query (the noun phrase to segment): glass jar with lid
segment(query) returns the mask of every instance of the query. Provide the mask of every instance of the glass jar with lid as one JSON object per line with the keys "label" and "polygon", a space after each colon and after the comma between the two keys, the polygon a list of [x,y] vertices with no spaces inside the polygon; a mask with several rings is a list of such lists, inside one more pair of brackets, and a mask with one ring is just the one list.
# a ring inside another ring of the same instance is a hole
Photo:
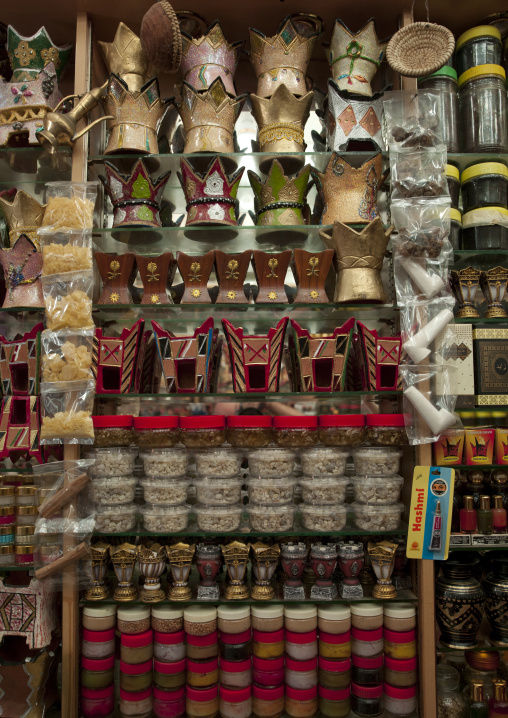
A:
{"label": "glass jar with lid", "polygon": [[218,627],[220,631],[229,634],[237,634],[245,632],[251,628],[250,606],[236,606],[222,605],[217,608]]}
{"label": "glass jar with lid", "polygon": [[482,207],[490,207],[495,206],[508,207],[508,168],[502,162],[479,162],[468,167],[462,172],[461,182],[463,205],[463,211],[467,212]]}
{"label": "glass jar with lid", "polygon": [[383,640],[383,629],[382,627],[372,630],[361,630],[354,627],[351,630],[351,648],[354,655],[365,657],[370,657],[375,656],[383,652],[384,645]]}
{"label": "glass jar with lid", "polygon": [[252,711],[252,691],[251,686],[235,690],[231,690],[221,685],[219,688],[219,711],[222,718],[250,718]]}
{"label": "glass jar with lid", "polygon": [[152,659],[142,663],[131,664],[120,660],[120,687],[125,690],[131,692],[138,692],[146,690],[152,686],[153,670],[153,664]]}
{"label": "glass jar with lid", "polygon": [[286,714],[292,718],[310,718],[316,714],[318,710],[318,697],[317,686],[304,690],[286,686],[285,693],[285,706]]}
{"label": "glass jar with lid", "polygon": [[396,687],[408,687],[417,683],[417,657],[403,660],[397,660],[385,655],[384,664],[384,678],[386,683]]}
{"label": "glass jar with lid", "polygon": [[508,208],[499,206],[483,207],[465,213],[462,217],[462,247],[465,249],[482,250],[501,249],[508,249]]}
{"label": "glass jar with lid", "polygon": [[241,661],[229,661],[221,659],[220,662],[219,683],[225,687],[233,689],[243,688],[252,685],[252,668],[251,657]]}
{"label": "glass jar with lid", "polygon": [[275,416],[273,420],[274,439],[276,444],[282,448],[287,448],[298,449],[312,446],[318,442],[318,418],[315,416]]}
{"label": "glass jar with lid", "polygon": [[213,658],[209,660],[196,662],[187,658],[186,662],[187,674],[187,685],[192,687],[202,689],[216,685],[219,680],[219,663],[217,658]]}
{"label": "glass jar with lid", "polygon": [[469,153],[486,152],[495,152],[504,153],[508,151],[507,117],[506,73],[502,66],[494,64],[485,64],[468,70],[459,76],[459,103],[461,135],[461,151]]}
{"label": "glass jar with lid", "polygon": [[225,416],[211,415],[209,416],[192,416],[180,418],[180,437],[183,444],[188,448],[211,448],[221,446],[226,440],[226,431]]}
{"label": "glass jar with lid", "polygon": [[98,416],[92,416],[94,431],[94,447],[127,447],[132,443],[133,437],[133,423],[134,419],[132,415],[112,415]]}
{"label": "glass jar with lid", "polygon": [[305,633],[317,629],[317,606],[313,605],[297,604],[291,605],[288,604],[284,606],[284,624],[287,631],[298,633]]}
{"label": "glass jar with lid", "polygon": [[213,606],[190,605],[184,609],[184,629],[187,635],[202,637],[211,634],[216,634],[217,628],[217,608]]}
{"label": "glass jar with lid", "polygon": [[382,653],[375,656],[367,657],[352,654],[352,679],[354,683],[361,685],[378,685],[382,683],[383,679],[383,675],[384,657]]}
{"label": "glass jar with lid", "polygon": [[153,667],[154,673],[153,677],[155,685],[161,688],[169,690],[174,690],[186,685],[186,659],[169,663],[154,659]]}
{"label": "glass jar with lid", "polygon": [[284,632],[283,628],[277,631],[267,632],[262,632],[255,629],[253,631],[253,655],[263,659],[270,659],[277,658],[283,655],[285,649]]}
{"label": "glass jar with lid", "polygon": [[448,215],[450,219],[450,230],[448,238],[453,249],[461,249],[462,223],[462,215],[460,211],[451,207],[448,211]]}
{"label": "glass jar with lid", "polygon": [[404,687],[396,687],[386,683],[384,685],[384,708],[390,714],[396,716],[402,716],[407,717],[414,716],[418,704],[417,693],[417,689],[416,685]]}
{"label": "glass jar with lid", "polygon": [[[15,526],[15,541],[16,545],[26,545],[34,543],[35,525],[29,526]],[[4,543],[2,540],[2,536],[0,534],[0,543]],[[9,530],[9,527],[5,527]]]}
{"label": "glass jar with lid", "polygon": [[431,75],[418,78],[418,90],[423,90],[428,91],[436,95],[438,99],[437,104],[436,113],[439,119],[439,126],[438,133],[446,146],[449,153],[455,153],[459,152],[459,123],[458,106],[457,83],[457,72],[451,67],[445,65]]}
{"label": "glass jar with lid", "polygon": [[351,658],[339,660],[330,660],[319,656],[318,661],[318,679],[319,685],[327,688],[339,690],[340,689],[348,688],[351,682]]}
{"label": "glass jar with lid", "polygon": [[351,610],[349,605],[343,604],[337,604],[333,605],[318,605],[318,627],[320,631],[333,634],[342,634],[351,629]]}
{"label": "glass jar with lid", "polygon": [[155,686],[153,688],[153,713],[156,718],[183,718],[186,712],[185,689],[184,687],[174,690],[165,690]]}
{"label": "glass jar with lid", "polygon": [[178,444],[180,438],[179,429],[179,416],[156,416],[154,417],[135,417],[133,421],[133,433],[134,443],[140,448],[161,448],[172,447]]}
{"label": "glass jar with lid", "polygon": [[286,655],[285,664],[285,685],[293,688],[304,689],[312,688],[318,684],[318,661],[316,657],[308,660],[296,660]]}
{"label": "glass jar with lid", "polygon": [[272,416],[264,416],[234,415],[226,417],[227,429],[227,440],[234,448],[257,448],[269,446],[273,440]]}
{"label": "glass jar with lid", "polygon": [[500,653],[496,650],[483,649],[485,650],[465,651],[466,664],[463,674],[463,678],[465,686],[463,693],[467,700],[471,694],[472,686],[474,682],[481,682],[484,686],[484,694],[487,701],[494,696],[493,684],[493,680],[498,677],[498,670],[500,662]]}
{"label": "glass jar with lid", "polygon": [[218,636],[217,631],[207,635],[199,636],[188,634],[186,636],[187,646],[186,653],[188,659],[195,661],[203,661],[218,657],[219,653]]}
{"label": "glass jar with lid", "polygon": [[115,657],[112,655],[102,659],[91,659],[81,656],[81,670],[80,674],[81,686],[86,688],[98,690],[112,685],[114,681],[114,671]]}
{"label": "glass jar with lid", "polygon": [[241,633],[229,634],[221,631],[219,645],[219,652],[220,658],[229,661],[243,661],[252,655],[252,650],[251,631],[250,628]]}
{"label": "glass jar with lid", "polygon": [[178,661],[186,657],[185,633],[183,630],[170,633],[164,633],[154,632],[154,656],[157,660],[169,662]]}
{"label": "glass jar with lid", "polygon": [[111,629],[115,627],[117,611],[116,605],[102,605],[88,605],[83,607],[82,612],[82,622],[83,628],[93,631],[99,631]]}
{"label": "glass jar with lid", "polygon": [[437,714],[438,718],[466,718],[467,713],[465,700],[459,689],[460,680],[460,676],[457,670],[451,666],[441,665],[437,673]]}
{"label": "glass jar with lid", "polygon": [[352,625],[355,629],[359,629],[363,631],[368,631],[378,629],[383,626],[383,604],[368,601],[366,602],[360,602],[352,604],[350,608],[351,614],[351,621]]}
{"label": "glass jar with lid", "polygon": [[264,687],[254,684],[252,687],[252,707],[254,718],[280,718],[284,713],[285,704],[284,695],[284,685],[268,687]]}
{"label": "glass jar with lid", "polygon": [[365,442],[373,446],[392,446],[394,447],[408,444],[408,440],[405,428],[405,419],[404,414],[370,414],[365,416],[366,425],[365,436]]}
{"label": "glass jar with lid", "polygon": [[216,716],[219,711],[219,696],[218,685],[205,689],[197,689],[187,685],[186,692],[186,713],[189,718],[203,718],[209,716]]}
{"label": "glass jar with lid", "polygon": [[142,633],[150,629],[150,606],[136,605],[128,605],[126,606],[119,606],[117,612],[117,626],[120,633],[129,634],[135,634]]}
{"label": "glass jar with lid", "polygon": [[365,440],[365,416],[360,414],[348,414],[346,415],[321,415],[319,418],[319,440],[326,446],[358,446]]}
{"label": "glass jar with lid", "polygon": [[82,686],[80,692],[80,705],[83,718],[108,718],[113,715],[115,705],[114,686],[113,684],[101,689],[93,689]]}
{"label": "glass jar with lid", "polygon": [[284,682],[284,658],[282,655],[271,659],[265,659],[254,655],[253,660],[253,680],[254,684],[264,688],[283,686]]}
{"label": "glass jar with lid", "polygon": [[267,633],[280,630],[284,627],[284,610],[282,605],[261,605],[255,604],[251,606],[251,612],[252,628],[262,633]]}
{"label": "glass jar with lid", "polygon": [[121,660],[127,663],[136,664],[145,663],[153,658],[153,632],[150,628],[149,630],[136,634],[121,634],[120,638],[121,650]]}
{"label": "glass jar with lid", "polygon": [[409,603],[394,603],[392,604],[386,604],[383,609],[383,617],[384,627],[391,631],[401,632],[413,630],[416,626],[416,607]]}
{"label": "glass jar with lid", "polygon": [[314,630],[302,633],[296,633],[286,629],[285,634],[285,648],[286,656],[301,661],[306,661],[317,657],[318,653],[317,634],[317,630]]}
{"label": "glass jar with lid", "polygon": [[0,506],[7,506],[15,504],[15,488],[17,487],[11,486],[0,486]]}
{"label": "glass jar with lid", "polygon": [[22,486],[15,487],[16,499],[16,505],[18,506],[31,505],[38,504],[38,487],[33,485],[26,485]]}
{"label": "glass jar with lid", "polygon": [[351,705],[350,704],[350,691],[349,687],[344,689],[331,689],[318,685],[319,707],[320,715],[326,718],[344,718],[350,714]]}
{"label": "glass jar with lid", "polygon": [[143,691],[136,692],[126,691],[120,687],[120,695],[119,706],[121,718],[148,718],[152,715],[153,701],[153,695],[152,686]]}
{"label": "glass jar with lid", "polygon": [[446,178],[451,200],[451,207],[458,210],[459,209],[460,193],[461,185],[459,168],[452,164],[446,164],[445,167]]}
{"label": "glass jar with lid", "polygon": [[153,605],[151,608],[151,627],[156,631],[162,633],[172,633],[183,629],[183,608],[176,607],[162,604],[163,605]]}
{"label": "glass jar with lid", "polygon": [[331,634],[320,631],[319,638],[319,656],[328,659],[338,659],[349,658],[351,654],[351,632],[347,631],[341,634]]}
{"label": "glass jar with lid", "polygon": [[360,685],[353,682],[351,685],[351,707],[354,713],[359,716],[377,716],[383,714],[383,685]]}
{"label": "glass jar with lid", "polygon": [[459,36],[456,43],[455,52],[455,58],[457,69],[459,75],[477,66],[488,64],[501,65],[503,57],[503,50],[500,30],[493,25],[482,25],[471,28]]}

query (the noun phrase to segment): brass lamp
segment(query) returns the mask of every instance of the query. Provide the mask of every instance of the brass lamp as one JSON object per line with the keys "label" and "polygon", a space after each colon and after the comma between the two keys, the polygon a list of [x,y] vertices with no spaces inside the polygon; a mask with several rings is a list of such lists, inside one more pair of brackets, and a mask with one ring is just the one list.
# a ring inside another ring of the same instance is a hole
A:
{"label": "brass lamp", "polygon": [[87,558],[83,559],[85,565],[88,573],[93,581],[93,586],[86,591],[85,600],[92,601],[97,601],[105,599],[109,596],[109,588],[105,583],[105,576],[110,556],[109,552],[110,546],[104,542],[99,542],[92,545]]}
{"label": "brass lamp", "polygon": [[166,546],[166,551],[170,566],[170,570],[173,578],[173,584],[170,588],[168,594],[168,600],[177,601],[187,601],[191,598],[192,594],[191,590],[187,583],[195,550],[195,544],[190,545],[185,543],[180,542],[171,546]]}
{"label": "brass lamp", "polygon": [[277,566],[280,554],[280,548],[277,544],[270,546],[261,542],[257,542],[251,546],[252,556],[252,566],[255,578],[255,584],[251,590],[251,598],[258,600],[272,600],[275,596],[275,592],[270,583]]}
{"label": "brass lamp", "polygon": [[249,598],[249,591],[244,582],[249,554],[250,544],[234,541],[226,546],[221,546],[228,573],[230,579],[230,583],[225,590],[225,598],[228,600],[244,600]]}
{"label": "brass lamp", "polygon": [[113,598],[117,601],[124,602],[135,600],[138,594],[136,587],[132,585],[133,574],[138,552],[138,546],[125,542],[115,547],[111,546],[110,551],[111,558],[116,576],[118,580],[118,584],[114,592]]}

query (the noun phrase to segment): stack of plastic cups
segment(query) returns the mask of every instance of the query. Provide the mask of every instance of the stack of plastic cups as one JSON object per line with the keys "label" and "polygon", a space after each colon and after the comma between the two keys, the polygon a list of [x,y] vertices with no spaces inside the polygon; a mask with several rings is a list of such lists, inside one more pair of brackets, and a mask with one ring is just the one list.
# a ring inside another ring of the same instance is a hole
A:
{"label": "stack of plastic cups", "polygon": [[[317,633],[317,609],[316,605],[295,604],[284,606],[285,636],[285,653],[286,713],[290,716],[302,718],[313,715],[317,712],[318,702],[317,686],[318,682],[317,661],[318,652]],[[294,710],[298,704],[298,711]]]}
{"label": "stack of plastic cups", "polygon": [[151,612],[149,606],[121,606],[117,613],[117,627],[120,633],[120,714],[128,716],[149,714],[153,706],[152,680],[153,676],[153,631],[150,627],[151,623]]}
{"label": "stack of plastic cups", "polygon": [[413,714],[417,707],[417,667],[416,644],[416,614],[415,607],[410,604],[401,603],[384,606],[384,641],[385,663],[384,681],[385,709],[395,715],[406,715]]}
{"label": "stack of plastic cups", "polygon": [[383,607],[379,604],[366,602],[351,604],[351,617],[352,621],[351,638],[352,660],[351,707],[356,716],[375,716],[383,714],[383,666],[384,662],[383,625]]}
{"label": "stack of plastic cups", "polygon": [[219,678],[220,714],[225,718],[248,718],[252,713],[252,648],[250,606],[219,606],[218,615],[220,666]]}
{"label": "stack of plastic cups", "polygon": [[184,625],[187,648],[186,668],[187,672],[186,685],[186,711],[188,718],[197,718],[218,713],[219,703],[218,683],[219,675],[218,656],[219,652],[217,622],[217,609],[213,606],[189,606],[184,609]]}
{"label": "stack of plastic cups", "polygon": [[283,607],[279,605],[265,605],[259,604],[251,606],[251,617],[253,633],[253,675],[252,698],[253,714],[258,718],[278,718],[284,711],[285,704],[284,699],[285,690],[284,681],[284,622]]}
{"label": "stack of plastic cups", "polygon": [[351,612],[348,605],[336,604],[318,607],[319,649],[318,669],[318,679],[319,709],[321,714],[333,718],[341,718],[350,714],[351,655]]}
{"label": "stack of plastic cups", "polygon": [[104,718],[113,712],[114,708],[115,625],[116,621],[116,606],[88,606],[83,608],[83,641],[81,655],[81,712],[84,718]]}
{"label": "stack of plastic cups", "polygon": [[156,718],[166,718],[169,714],[174,718],[178,718],[185,715],[186,654],[185,635],[183,628],[183,609],[175,608],[171,606],[162,605],[152,607],[152,628],[154,632],[154,673],[153,696],[153,713]]}

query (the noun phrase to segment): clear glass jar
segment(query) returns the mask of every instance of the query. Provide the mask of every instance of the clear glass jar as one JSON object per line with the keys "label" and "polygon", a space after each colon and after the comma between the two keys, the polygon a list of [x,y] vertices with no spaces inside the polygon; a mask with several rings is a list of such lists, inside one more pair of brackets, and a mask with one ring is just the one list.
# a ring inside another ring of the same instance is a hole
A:
{"label": "clear glass jar", "polygon": [[179,479],[175,478],[151,477],[147,477],[140,482],[143,492],[145,501],[151,505],[180,506],[185,504],[187,499],[188,485],[188,480],[184,477]]}
{"label": "clear glass jar", "polygon": [[154,657],[158,660],[168,662],[172,662],[179,661],[186,657],[185,633],[183,630],[172,633],[154,633]]}
{"label": "clear glass jar", "polygon": [[318,679],[319,685],[330,689],[339,690],[349,688],[351,681],[351,658],[339,660],[329,660],[320,656],[318,659]]}
{"label": "clear glass jar", "polygon": [[318,710],[318,699],[317,686],[306,690],[302,690],[286,686],[285,693],[285,708],[287,715],[291,718],[310,718],[316,714]]}
{"label": "clear glass jar", "polygon": [[365,440],[365,416],[360,414],[352,414],[350,415],[321,415],[319,418],[319,441],[326,446],[359,446]]}
{"label": "clear glass jar", "polygon": [[226,440],[225,416],[202,416],[180,417],[180,438],[183,444],[188,448],[194,449],[198,448],[211,448],[221,446]]}
{"label": "clear glass jar", "polygon": [[95,530],[99,533],[125,533],[134,529],[136,522],[136,504],[112,505],[108,505],[104,504],[98,507],[96,517]]}
{"label": "clear glass jar", "polygon": [[319,707],[320,715],[326,718],[344,718],[350,714],[351,705],[350,702],[350,691],[349,687],[344,689],[337,690],[329,689],[320,685],[318,686],[319,702]]}
{"label": "clear glass jar", "polygon": [[180,478],[186,476],[188,470],[189,464],[190,453],[182,448],[177,447],[175,448],[153,448],[140,452],[140,457],[143,463],[144,472],[147,477],[164,477],[165,479],[176,478]]}
{"label": "clear glass jar", "polygon": [[383,652],[384,645],[383,640],[383,627],[372,630],[361,630],[353,627],[351,631],[351,647],[353,655],[356,655],[362,657],[371,657],[376,656]]}
{"label": "clear glass jar", "polygon": [[[11,525],[16,523],[16,508],[13,504],[11,505],[0,506],[0,526]],[[35,520],[30,523],[35,524]]]}
{"label": "clear glass jar", "polygon": [[312,446],[318,442],[318,418],[315,416],[275,416],[273,420],[274,438],[277,445],[283,448],[302,448]]}
{"label": "clear glass jar", "polygon": [[439,125],[438,134],[442,139],[447,148],[448,153],[456,153],[460,151],[459,134],[459,127],[457,81],[457,72],[452,68],[445,65],[436,72],[429,76],[423,77],[418,79],[418,89],[428,91],[436,95],[438,99],[437,106],[437,115],[439,119]]}
{"label": "clear glass jar", "polygon": [[150,533],[176,534],[186,529],[188,525],[190,506],[186,504],[179,506],[171,506],[146,504],[140,508],[142,519],[143,528]]}
{"label": "clear glass jar", "polygon": [[7,566],[14,565],[15,561],[15,548],[14,544],[4,544],[0,546],[0,566]]}
{"label": "clear glass jar", "polygon": [[[36,521],[38,517],[38,505],[17,505],[15,508],[15,520],[18,525],[35,525]],[[4,510],[9,507],[3,507]]]}
{"label": "clear glass jar", "polygon": [[187,674],[186,681],[188,686],[201,689],[208,688],[217,684],[219,679],[219,663],[217,657],[210,660],[197,662],[193,660],[186,659],[186,664]]}
{"label": "clear glass jar", "polygon": [[219,688],[219,711],[222,718],[250,718],[252,711],[252,691],[250,686],[236,690],[231,690],[220,685]]}
{"label": "clear glass jar", "polygon": [[508,249],[508,226],[505,224],[508,218],[508,210],[504,207],[484,207],[465,213],[462,218],[462,223],[461,244],[463,249],[483,250],[500,249]]}
{"label": "clear glass jar", "polygon": [[225,687],[233,689],[243,688],[252,685],[252,670],[251,659],[250,657],[242,661],[228,661],[221,658],[220,662],[219,683]]}
{"label": "clear glass jar", "polygon": [[475,67],[487,64],[501,65],[503,54],[503,50],[500,30],[496,27],[492,25],[484,25],[471,28],[459,36],[456,43],[455,52],[455,62],[459,75]]}
{"label": "clear glass jar", "polygon": [[351,483],[350,479],[343,476],[329,476],[316,472],[315,476],[311,477],[307,476],[299,481],[302,491],[302,498],[304,502],[317,505],[341,504],[345,502],[346,496],[346,488]]}
{"label": "clear glass jar", "polygon": [[15,564],[18,566],[22,566],[24,565],[29,566],[33,565],[34,561],[34,553],[38,547],[32,543],[28,545],[15,545]]}
{"label": "clear glass jar", "polygon": [[[460,195],[461,186],[459,169],[454,165],[450,164],[446,164],[445,167],[448,189],[450,194],[452,209],[459,209]],[[458,101],[458,94],[457,99]]]}
{"label": "clear glass jar", "polygon": [[284,695],[284,685],[273,687],[265,688],[254,684],[252,688],[252,707],[254,718],[280,718],[284,713],[285,704]]}
{"label": "clear glass jar", "polygon": [[[25,536],[26,538],[26,544],[33,539],[33,533],[27,534],[20,533],[23,531],[31,531],[35,532],[35,526],[25,526],[15,527],[14,525],[0,526],[0,546],[5,545],[12,544],[16,541],[17,544],[25,542]],[[18,531],[20,532],[18,536]]]}
{"label": "clear glass jar", "polygon": [[[15,532],[15,541],[16,545],[31,545],[34,543],[35,525],[30,526],[16,526],[14,530]],[[0,530],[0,534],[4,530],[11,531],[10,527],[6,527]],[[0,543],[10,543],[6,541],[4,542],[1,540],[3,536],[0,536]]]}
{"label": "clear glass jar", "polygon": [[248,459],[250,474],[256,476],[280,478],[293,475],[296,457],[296,452],[284,449],[274,447],[249,452]]}
{"label": "clear glass jar", "polygon": [[386,683],[384,685],[384,709],[390,714],[396,716],[414,716],[418,705],[417,690],[416,685],[405,687],[396,687]]}
{"label": "clear glass jar", "polygon": [[495,65],[484,65],[465,71],[459,78],[459,102],[461,137],[461,151],[466,153],[485,152],[494,152],[505,153],[508,149],[507,118],[507,97],[505,84],[506,75],[503,67]]}
{"label": "clear glass jar", "polygon": [[285,677],[284,670],[284,659],[283,655],[270,659],[265,659],[258,656],[254,655],[253,660],[253,680],[254,684],[264,688],[284,686],[284,681]]}
{"label": "clear glass jar", "polygon": [[154,670],[153,680],[155,685],[163,689],[174,690],[186,686],[186,659],[174,662],[168,663],[155,659],[153,664]]}
{"label": "clear glass jar", "polygon": [[291,687],[304,690],[317,686],[318,682],[318,662],[316,657],[309,660],[296,660],[286,655],[285,664],[285,685]]}
{"label": "clear glass jar", "polygon": [[127,447],[132,443],[133,437],[133,416],[125,415],[110,415],[106,416],[92,416],[94,431],[94,447]]}
{"label": "clear glass jar", "polygon": [[176,416],[167,416],[165,417],[135,417],[133,421],[134,433],[134,443],[140,448],[163,448],[175,446],[179,441],[179,418]]}
{"label": "clear glass jar", "polygon": [[392,604],[384,605],[383,614],[384,627],[389,630],[401,632],[413,630],[416,626],[416,609],[411,603],[396,603]]}
{"label": "clear glass jar", "polygon": [[138,454],[138,448],[118,447],[92,449],[86,452],[85,457],[94,459],[95,463],[89,469],[91,476],[100,478],[124,476],[129,477],[133,475],[136,458]]}
{"label": "clear glass jar", "polygon": [[355,501],[367,504],[393,504],[398,502],[404,479],[396,474],[391,476],[384,476],[380,477],[376,476],[359,475],[351,479],[351,483],[353,484]]}
{"label": "clear glass jar", "polygon": [[444,665],[440,665],[437,675],[437,714],[438,718],[466,718],[467,715],[466,702],[459,689],[460,680],[460,676],[457,670],[450,666]]}
{"label": "clear glass jar", "polygon": [[152,715],[153,699],[152,687],[144,691],[138,692],[134,692],[126,691],[120,688],[120,698],[119,703],[120,713],[122,717],[134,718],[148,718]]}
{"label": "clear glass jar", "polygon": [[234,415],[226,417],[227,427],[227,440],[234,448],[257,448],[269,446],[273,442],[272,416],[242,416]]}
{"label": "clear glass jar", "polygon": [[364,657],[352,654],[352,681],[360,685],[378,685],[382,683],[383,679],[383,673],[384,657],[382,653],[378,655],[370,657]]}
{"label": "clear glass jar", "polygon": [[463,211],[468,212],[481,207],[508,206],[508,168],[500,162],[484,162],[471,165],[463,171],[461,180],[462,184]]}
{"label": "clear glass jar", "polygon": [[369,631],[376,630],[383,627],[384,616],[383,611],[383,604],[368,601],[366,602],[359,602],[351,605],[351,621],[354,628],[363,631]]}
{"label": "clear glass jar", "polygon": [[82,686],[80,692],[80,705],[83,718],[109,718],[113,713],[115,705],[114,688],[114,684],[101,689],[92,689]]}
{"label": "clear glass jar", "polygon": [[94,496],[96,503],[100,505],[131,504],[134,502],[136,488],[137,482],[135,478],[125,477],[110,477],[106,478],[94,478],[93,483]]}
{"label": "clear glass jar", "polygon": [[99,659],[106,658],[114,654],[115,647],[115,633],[114,629],[110,629],[102,631],[91,631],[84,628],[82,638],[81,651],[82,657],[93,659]]}
{"label": "clear glass jar", "polygon": [[153,663],[151,659],[143,663],[131,664],[120,660],[120,685],[121,689],[131,692],[140,692],[152,687],[152,675]]}
{"label": "clear glass jar", "polygon": [[373,446],[378,446],[395,447],[409,444],[405,426],[404,414],[372,414],[366,416],[365,442]]}
{"label": "clear glass jar", "polygon": [[359,685],[353,682],[351,685],[351,708],[354,713],[359,716],[375,716],[383,714],[383,685]]}
{"label": "clear glass jar", "polygon": [[288,504],[292,503],[294,494],[295,480],[291,478],[281,478],[275,481],[271,478],[253,478],[248,479],[248,489],[249,501],[254,504],[265,504],[269,505]]}
{"label": "clear glass jar", "polygon": [[154,685],[153,690],[153,713],[156,718],[184,718],[186,710],[185,689],[183,686],[177,690],[164,690]]}

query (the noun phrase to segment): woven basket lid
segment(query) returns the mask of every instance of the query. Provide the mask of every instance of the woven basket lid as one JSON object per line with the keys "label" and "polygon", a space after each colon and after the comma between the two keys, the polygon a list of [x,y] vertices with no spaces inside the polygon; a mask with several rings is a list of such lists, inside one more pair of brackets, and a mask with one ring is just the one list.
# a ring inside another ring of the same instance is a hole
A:
{"label": "woven basket lid", "polygon": [[[386,57],[391,68],[402,75],[410,77],[420,77],[432,74],[441,68],[452,55],[455,45],[455,40],[451,31],[445,27],[429,21],[428,1],[426,0],[427,22],[415,22],[399,30],[391,39],[387,47]],[[414,7],[415,0],[413,0],[412,11]]]}
{"label": "woven basket lid", "polygon": [[158,0],[145,14],[142,21],[140,35],[141,45],[146,56],[159,72],[175,73],[179,68],[182,55],[182,39],[178,19],[174,10],[167,0]]}

